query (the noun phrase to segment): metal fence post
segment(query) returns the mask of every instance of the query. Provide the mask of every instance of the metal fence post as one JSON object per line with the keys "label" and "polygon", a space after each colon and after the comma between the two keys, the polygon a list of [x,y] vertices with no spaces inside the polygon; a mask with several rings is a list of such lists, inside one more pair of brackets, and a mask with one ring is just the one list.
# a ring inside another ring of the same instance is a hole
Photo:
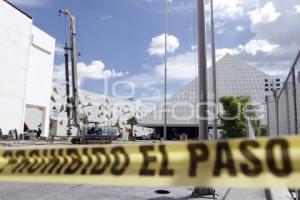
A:
{"label": "metal fence post", "polygon": [[[296,85],[296,80],[295,67],[292,68],[292,72],[291,76],[292,75],[293,97],[293,108],[295,117],[294,118],[295,128],[294,130],[296,135],[298,135],[298,125],[297,108],[297,102]],[[300,192],[298,188],[296,191],[296,199],[299,200],[300,200],[300,196],[299,192]]]}
{"label": "metal fence post", "polygon": [[289,98],[289,88],[288,84],[287,84],[284,89],[285,93],[286,103],[286,109],[287,119],[286,117],[287,122],[288,134],[291,135],[291,126],[290,117],[290,113]]}
{"label": "metal fence post", "polygon": [[296,79],[295,68],[292,68],[292,76],[293,92],[293,107],[295,118],[294,116],[295,129],[295,133],[297,136],[298,132],[298,125],[297,121],[298,123],[297,110],[297,101],[296,86]]}
{"label": "metal fence post", "polygon": [[267,133],[269,137],[270,135],[270,121],[269,106],[269,96],[265,96],[266,107],[267,111]]}
{"label": "metal fence post", "polygon": [[277,95],[277,90],[275,87],[273,90],[273,94],[275,102],[275,110],[276,126],[276,134],[278,138],[279,135],[279,108],[278,101],[279,99]]}

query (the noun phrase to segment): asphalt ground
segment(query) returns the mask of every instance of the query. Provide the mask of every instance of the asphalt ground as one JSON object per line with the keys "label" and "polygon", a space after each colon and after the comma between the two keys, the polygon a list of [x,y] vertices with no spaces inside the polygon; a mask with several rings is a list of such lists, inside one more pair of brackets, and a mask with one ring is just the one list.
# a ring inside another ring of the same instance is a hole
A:
{"label": "asphalt ground", "polygon": [[[190,197],[194,188],[179,188],[173,187],[169,188],[153,187],[117,187],[103,186],[81,185],[69,185],[47,184],[35,184],[13,183],[0,183],[0,199],[7,200],[103,200],[113,200],[126,199],[133,200],[137,199],[146,200],[181,200],[190,199],[213,199],[211,195],[204,198],[196,198]],[[225,188],[217,188],[216,193],[217,195],[215,199],[230,200],[262,200],[266,199],[264,190],[256,190]],[[167,194],[159,194],[155,192],[158,190],[164,190],[170,193]]]}

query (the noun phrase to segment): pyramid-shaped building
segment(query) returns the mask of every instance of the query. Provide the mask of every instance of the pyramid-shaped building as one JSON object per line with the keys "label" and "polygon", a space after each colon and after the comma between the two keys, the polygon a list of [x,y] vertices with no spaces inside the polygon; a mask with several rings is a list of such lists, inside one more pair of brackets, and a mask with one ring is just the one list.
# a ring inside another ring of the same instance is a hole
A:
{"label": "pyramid-shaped building", "polygon": [[[253,103],[258,105],[265,102],[265,79],[272,81],[274,78],[268,75],[254,67],[238,59],[238,57],[227,54],[217,62],[216,66],[217,76],[217,98],[219,99],[224,96],[251,96]],[[198,133],[197,107],[198,97],[197,91],[198,81],[196,78],[176,93],[168,100],[167,107],[167,117],[168,135],[173,133],[174,131],[179,134],[186,133],[191,137],[197,137]],[[147,127],[156,128],[156,132],[161,135],[163,130],[164,120],[164,106],[162,105],[153,111],[144,118],[141,123],[142,126]],[[212,82],[212,71],[210,67],[207,71],[208,91],[208,101],[213,103]],[[212,121],[209,121],[209,127],[212,128]],[[208,109],[212,113],[211,108]],[[263,123],[266,121],[263,118]]]}

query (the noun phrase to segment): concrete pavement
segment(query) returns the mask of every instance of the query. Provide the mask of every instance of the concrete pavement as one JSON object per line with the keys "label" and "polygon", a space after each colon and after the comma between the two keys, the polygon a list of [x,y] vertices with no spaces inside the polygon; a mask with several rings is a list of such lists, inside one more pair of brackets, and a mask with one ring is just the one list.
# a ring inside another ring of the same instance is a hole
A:
{"label": "concrete pavement", "polygon": [[[164,200],[187,199],[192,199],[190,196],[192,192],[193,188],[164,188],[156,187],[158,188],[136,187],[116,187],[102,186],[80,185],[66,185],[36,184],[14,183],[0,183],[0,199],[7,200],[103,200],[101,199],[109,200],[130,199]],[[265,198],[264,190],[257,190],[218,188],[217,190],[217,199],[244,200],[264,200]],[[165,190],[171,192],[168,194],[158,194],[154,192],[157,190]],[[192,198],[195,199],[208,199],[206,198]]]}

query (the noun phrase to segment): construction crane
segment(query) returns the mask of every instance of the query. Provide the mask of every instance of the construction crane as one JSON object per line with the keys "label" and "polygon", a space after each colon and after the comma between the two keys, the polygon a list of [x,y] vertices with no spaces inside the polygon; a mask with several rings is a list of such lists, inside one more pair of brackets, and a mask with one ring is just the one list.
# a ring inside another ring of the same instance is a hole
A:
{"label": "construction crane", "polygon": [[[114,127],[103,127],[99,126],[100,122],[89,122],[87,115],[79,115],[79,104],[78,85],[77,62],[78,55],[77,46],[77,19],[75,15],[71,13],[71,11],[67,9],[63,9],[59,11],[59,15],[63,14],[70,19],[70,47],[66,43],[64,48],[65,52],[65,67],[66,83],[67,109],[66,107],[68,122],[68,126],[67,135],[71,136],[71,119],[73,122],[73,126],[77,127],[77,136],[72,138],[71,141],[74,144],[87,144],[90,142],[96,143],[95,142],[103,144],[112,142],[116,135],[116,131]],[[71,54],[71,61],[72,93],[72,97],[70,97],[69,62],[69,51]],[[70,106],[72,109],[72,116],[71,111]]]}
{"label": "construction crane", "polygon": [[[68,17],[69,17],[70,21],[70,47],[68,47],[66,43],[65,46],[65,59],[66,81],[66,85],[67,101],[67,105],[68,127],[68,134],[71,134],[70,125],[71,127],[70,120],[71,122],[70,115],[70,104],[72,108],[72,117],[74,126],[78,129],[78,134],[82,134],[80,130],[80,124],[78,111],[79,105],[78,87],[77,66],[77,59],[78,55],[77,46],[77,29],[76,20],[77,22],[76,16],[71,13],[70,10],[66,9],[61,9],[63,10],[59,10],[59,14],[63,14]],[[71,53],[71,58],[72,80],[72,98],[70,98],[70,94],[69,75],[69,70],[68,61],[69,63],[68,55],[68,51],[72,52]]]}

